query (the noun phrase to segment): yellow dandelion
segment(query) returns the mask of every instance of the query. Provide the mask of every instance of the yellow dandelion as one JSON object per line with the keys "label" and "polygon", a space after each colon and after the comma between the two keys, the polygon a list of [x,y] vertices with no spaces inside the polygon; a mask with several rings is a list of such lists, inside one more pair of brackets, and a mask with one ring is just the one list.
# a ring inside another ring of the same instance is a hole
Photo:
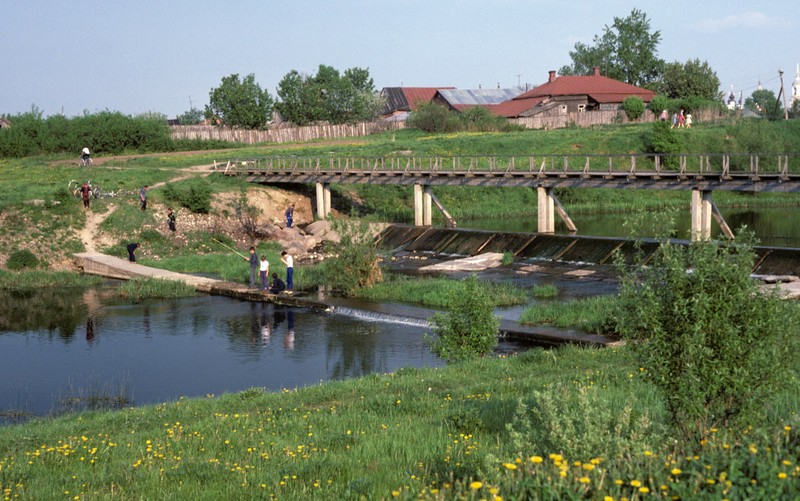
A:
{"label": "yellow dandelion", "polygon": [[499,489],[495,487],[493,487],[489,489],[489,493],[493,495],[497,495],[499,491]]}
{"label": "yellow dandelion", "polygon": [[504,463],[503,465],[506,469],[511,470],[516,470],[517,468],[516,464],[512,463]]}
{"label": "yellow dandelion", "polygon": [[680,475],[682,472],[682,470],[678,468],[674,468],[671,470],[671,474],[675,476]]}
{"label": "yellow dandelion", "polygon": [[615,501],[613,497],[609,496],[605,496],[603,499],[603,501]]}
{"label": "yellow dandelion", "polygon": [[393,490],[392,493],[391,493],[393,497],[399,497],[400,493],[399,491],[395,490]]}
{"label": "yellow dandelion", "polygon": [[787,474],[785,472],[781,472],[777,475],[779,479],[785,479],[787,478]]}
{"label": "yellow dandelion", "polygon": [[533,464],[538,464],[543,462],[543,458],[540,456],[533,456],[529,458],[530,462],[535,463]]}
{"label": "yellow dandelion", "polygon": [[637,480],[632,480],[630,483],[631,486],[635,487],[639,487],[641,486],[641,482]]}
{"label": "yellow dandelion", "polygon": [[643,486],[638,489],[640,493],[645,494],[649,493],[649,488],[644,486]]}
{"label": "yellow dandelion", "polygon": [[469,486],[471,489],[476,490],[481,489],[483,485],[483,483],[479,481],[473,481]]}
{"label": "yellow dandelion", "polygon": [[588,464],[583,464],[582,467],[584,470],[591,471],[595,469],[595,466],[596,465],[587,463]]}
{"label": "yellow dandelion", "polygon": [[591,481],[590,480],[588,477],[580,477],[579,480],[580,483],[587,484]]}

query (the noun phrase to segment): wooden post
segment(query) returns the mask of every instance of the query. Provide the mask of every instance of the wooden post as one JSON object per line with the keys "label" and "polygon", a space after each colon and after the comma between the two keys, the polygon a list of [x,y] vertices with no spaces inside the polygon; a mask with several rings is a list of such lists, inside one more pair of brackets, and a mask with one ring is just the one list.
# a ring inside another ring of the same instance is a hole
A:
{"label": "wooden post", "polygon": [[413,184],[414,212],[414,222],[415,226],[423,226],[423,199],[422,201],[423,188],[421,184]]}

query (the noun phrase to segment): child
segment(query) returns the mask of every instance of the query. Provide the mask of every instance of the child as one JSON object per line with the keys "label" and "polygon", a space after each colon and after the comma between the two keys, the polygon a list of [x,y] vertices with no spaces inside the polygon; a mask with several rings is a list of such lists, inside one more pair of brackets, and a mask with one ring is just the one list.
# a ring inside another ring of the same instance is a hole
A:
{"label": "child", "polygon": [[292,293],[293,285],[293,257],[284,250],[281,255],[281,261],[285,264],[286,268],[286,285],[287,293],[290,294]]}
{"label": "child", "polygon": [[261,285],[262,290],[266,291],[268,288],[268,281],[269,263],[265,255],[261,255],[260,268],[259,272]]}

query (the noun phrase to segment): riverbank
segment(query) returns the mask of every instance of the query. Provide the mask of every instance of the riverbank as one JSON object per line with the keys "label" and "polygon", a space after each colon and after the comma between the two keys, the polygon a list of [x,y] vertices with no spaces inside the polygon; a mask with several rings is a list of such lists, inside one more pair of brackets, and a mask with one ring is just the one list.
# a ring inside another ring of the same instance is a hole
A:
{"label": "riverbank", "polygon": [[626,347],[600,350],[569,348],[478,361],[436,369],[405,369],[392,373],[268,394],[256,388],[237,394],[192,399],[114,412],[92,412],[0,428],[0,480],[6,499],[64,497],[69,499],[164,498],[222,499],[265,498],[296,499],[449,499],[454,497],[515,499],[529,497],[641,499],[650,493],[687,499],[792,499],[800,473],[797,448],[800,380],[795,376],[764,405],[772,409],[768,426],[746,431],[720,430],[701,444],[675,443],[662,402]]}

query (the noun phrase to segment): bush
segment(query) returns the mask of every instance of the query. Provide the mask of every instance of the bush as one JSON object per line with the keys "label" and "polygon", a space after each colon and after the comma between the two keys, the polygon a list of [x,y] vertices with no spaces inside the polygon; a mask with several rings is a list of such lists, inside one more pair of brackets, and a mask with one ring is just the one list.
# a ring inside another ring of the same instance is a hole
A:
{"label": "bush", "polygon": [[335,247],[336,257],[323,261],[323,279],[327,285],[349,296],[353,296],[357,290],[382,281],[383,276],[378,264],[379,260],[373,234],[370,229],[370,225],[363,221],[336,218],[332,220],[332,230],[339,235],[340,241]]}
{"label": "bush", "polygon": [[649,134],[644,139],[647,152],[658,155],[664,155],[663,162],[663,166],[675,168],[678,164],[678,158],[674,156],[680,154],[683,150],[683,142],[681,137],[676,131],[672,129],[670,121],[664,122],[656,121],[653,125]]}
{"label": "bush", "polygon": [[204,179],[199,179],[195,178],[183,183],[180,189],[170,182],[164,186],[163,193],[164,198],[169,202],[180,205],[195,213],[207,214],[211,211],[212,192],[210,183]]}
{"label": "bush", "polygon": [[623,100],[622,107],[628,119],[632,121],[637,121],[644,113],[646,108],[642,99],[637,96],[629,96]]}
{"label": "bush", "polygon": [[18,270],[30,268],[36,268],[39,263],[38,259],[31,251],[24,249],[12,252],[7,261],[5,266],[10,270]]}
{"label": "bush", "polygon": [[432,133],[439,133],[454,132],[460,130],[460,125],[458,117],[443,106],[437,103],[429,102],[420,105],[416,111],[411,112],[407,120],[407,126],[411,128],[415,128]]}
{"label": "bush", "polygon": [[778,388],[797,328],[790,318],[788,307],[773,295],[762,292],[750,276],[755,254],[749,243],[724,243],[702,242],[684,246],[663,242],[647,268],[623,272],[620,293],[620,308],[617,315],[617,329],[632,345],[650,379],[663,393],[676,427],[690,440],[707,436],[713,428],[734,424],[757,425],[765,399]]}
{"label": "bush", "polygon": [[491,352],[497,344],[497,334],[499,326],[499,319],[493,313],[493,305],[486,291],[481,285],[474,274],[465,279],[467,291],[452,299],[452,306],[449,312],[445,314],[438,313],[429,319],[434,331],[438,335],[437,339],[431,341],[432,350],[439,356],[449,361],[464,360],[481,356]]}

